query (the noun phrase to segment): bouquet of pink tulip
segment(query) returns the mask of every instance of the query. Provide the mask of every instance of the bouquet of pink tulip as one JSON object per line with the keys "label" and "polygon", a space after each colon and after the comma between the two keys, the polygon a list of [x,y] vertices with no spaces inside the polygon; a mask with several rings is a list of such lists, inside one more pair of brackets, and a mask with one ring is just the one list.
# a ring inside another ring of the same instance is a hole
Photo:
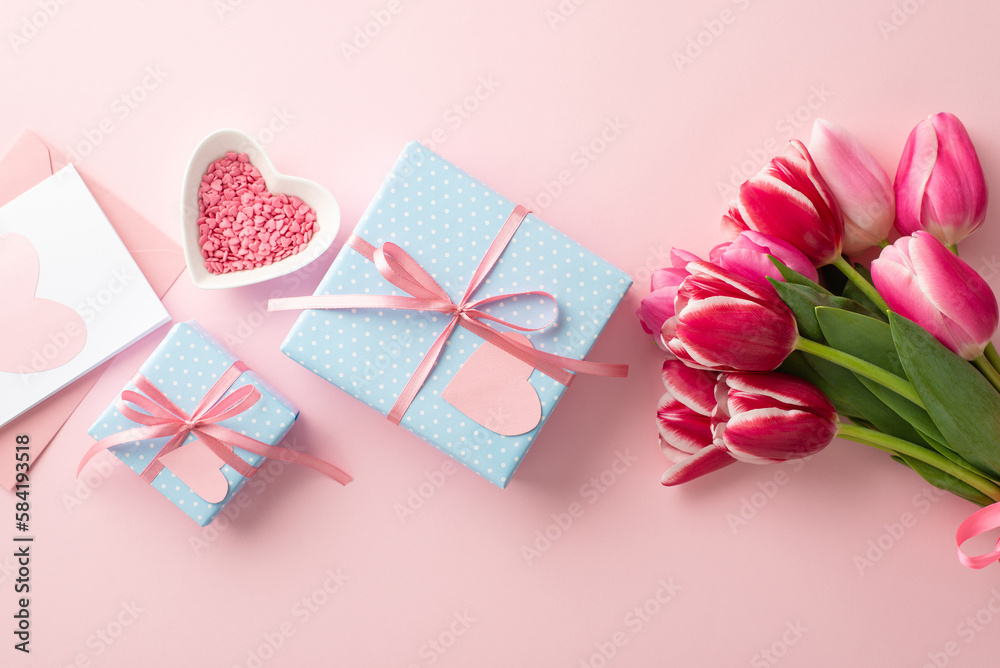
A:
{"label": "bouquet of pink tulip", "polygon": [[[869,151],[845,129],[823,120],[816,121],[808,148],[797,140],[741,186],[721,224],[730,241],[713,248],[707,261],[680,249],[672,250],[672,266],[655,271],[650,292],[636,312],[645,330],[668,355],[662,373],[666,391],[657,407],[661,448],[673,464],[663,476],[663,485],[679,485],[737,461],[761,464],[808,456],[824,448],[837,436],[881,449],[934,485],[984,507],[963,523],[958,532],[960,561],[976,569],[998,560],[1000,551],[971,558],[960,549],[963,542],[1000,524],[1000,495],[1000,357],[990,341],[1000,320],[996,298],[985,280],[958,256],[957,244],[983,224],[988,194],[982,168],[966,129],[954,115],[941,113],[919,123],[908,138],[893,184]],[[882,250],[869,269],[845,259],[877,246]],[[902,237],[890,245],[888,240],[893,224]]]}

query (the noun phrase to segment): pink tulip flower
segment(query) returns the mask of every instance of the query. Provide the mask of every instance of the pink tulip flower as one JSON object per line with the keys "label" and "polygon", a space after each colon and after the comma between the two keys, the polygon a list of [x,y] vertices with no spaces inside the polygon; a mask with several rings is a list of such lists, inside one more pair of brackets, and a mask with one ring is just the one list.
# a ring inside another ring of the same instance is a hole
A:
{"label": "pink tulip flower", "polygon": [[723,233],[733,240],[740,231],[748,229],[778,237],[799,249],[817,267],[832,263],[841,256],[844,231],[844,221],[839,207],[806,147],[800,141],[792,140],[783,155],[774,158],[756,175],[741,185],[738,197],[722,220]]}
{"label": "pink tulip flower", "polygon": [[719,469],[736,461],[763,464],[810,456],[827,446],[837,433],[838,419],[834,407],[820,390],[806,381],[782,373],[748,374],[713,374],[688,368],[676,360],[668,360],[663,366],[663,377],[667,392],[661,400],[658,415],[662,450],[673,463],[660,480],[666,486],[678,485]]}
{"label": "pink tulip flower", "polygon": [[678,287],[689,274],[685,268],[688,262],[700,260],[697,256],[681,249],[671,249],[670,253],[672,266],[655,270],[651,277],[651,293],[642,300],[636,314],[644,330],[659,341],[659,332],[664,322],[674,315],[674,303]]}
{"label": "pink tulip flower", "polygon": [[926,230],[945,244],[953,246],[976,230],[984,221],[988,200],[987,185],[976,151],[964,126],[958,118],[948,113],[938,113],[919,123],[909,135],[895,178],[895,190],[897,206],[896,226],[901,234],[908,235],[918,230]]}
{"label": "pink tulip flower", "polygon": [[778,270],[768,256],[774,256],[791,269],[814,281],[817,281],[817,272],[807,257],[792,245],[776,237],[749,230],[740,233],[734,241],[716,246],[710,253],[710,260],[717,265],[753,282],[774,293],[774,287],[767,281],[768,277],[784,280]]}
{"label": "pink tulip flower", "polygon": [[814,161],[843,213],[845,227],[843,253],[857,254],[886,240],[896,215],[893,186],[884,169],[858,139],[841,126],[818,118],[814,123],[809,148]]}
{"label": "pink tulip flower", "polygon": [[708,262],[696,261],[686,265],[690,274],[678,288],[675,304],[675,314],[663,324],[660,334],[664,348],[689,366],[716,371],[769,371],[779,366],[795,347],[798,337],[795,319],[788,308],[773,291],[767,291],[755,283]]}
{"label": "pink tulip flower", "polygon": [[892,310],[920,325],[952,351],[968,360],[977,358],[989,343],[997,328],[1000,315],[996,299],[990,287],[974,269],[950,251],[929,232],[920,230],[908,237],[903,237],[884,249],[871,266],[873,283]]}
{"label": "pink tulip flower", "polygon": [[835,408],[823,392],[807,381],[787,374],[774,372],[766,374],[722,374],[716,386],[717,408],[712,417],[714,442],[723,446],[728,453],[738,461],[757,464],[764,464],[811,456],[826,447],[837,434],[838,418]]}
{"label": "pink tulip flower", "polygon": [[666,392],[660,400],[657,413],[661,449],[667,458],[674,464],[663,478],[663,485],[677,485],[719,469],[736,461],[723,448],[714,446],[711,418],[716,406],[715,393],[717,373],[694,369],[675,359],[668,359],[664,362],[662,374]]}

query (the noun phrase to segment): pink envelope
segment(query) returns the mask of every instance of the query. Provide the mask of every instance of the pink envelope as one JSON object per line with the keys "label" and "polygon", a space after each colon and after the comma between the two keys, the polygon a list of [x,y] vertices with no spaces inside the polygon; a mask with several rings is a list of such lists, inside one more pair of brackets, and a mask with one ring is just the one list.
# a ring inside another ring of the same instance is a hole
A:
{"label": "pink envelope", "polygon": [[[177,244],[119,198],[98,184],[84,171],[78,169],[84,181],[157,295],[162,298],[186,266],[184,256]],[[0,485],[10,490],[15,483],[14,456],[16,434],[28,434],[31,440],[33,460],[37,459],[102,374],[108,362],[74,382],[37,406],[0,428]],[[0,207],[68,164],[68,159],[29,131],[25,131],[0,163]]]}

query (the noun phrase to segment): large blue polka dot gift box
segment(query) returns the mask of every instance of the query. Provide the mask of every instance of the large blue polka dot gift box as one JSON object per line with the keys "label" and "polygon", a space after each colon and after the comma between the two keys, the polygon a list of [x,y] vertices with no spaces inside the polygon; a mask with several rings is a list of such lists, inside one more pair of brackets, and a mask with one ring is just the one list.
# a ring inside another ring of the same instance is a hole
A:
{"label": "large blue polka dot gift box", "polygon": [[629,276],[415,141],[407,145],[313,296],[271,300],[270,309],[304,309],[280,348],[289,357],[502,488],[506,486],[577,372],[622,377],[628,368],[584,360],[631,284]]}
{"label": "large blue polka dot gift box", "polygon": [[[98,441],[137,429],[155,430],[156,426],[144,426],[135,421],[157,422],[152,418],[142,418],[140,414],[168,414],[163,405],[171,405],[191,418],[200,412],[223,443],[234,433],[270,446],[278,444],[296,421],[299,412],[291,403],[253,371],[248,369],[226,348],[195,321],[175,325],[112,404],[100,415],[87,432]],[[169,454],[162,453],[171,440],[171,435],[138,439],[109,448],[115,455],[138,475],[148,477],[150,485],[202,526],[209,524],[247,482],[266,457],[239,447],[232,448],[228,455],[237,457],[228,463],[209,448],[193,442],[208,438],[192,432]],[[218,402],[204,401],[214,390],[221,396]],[[140,387],[147,379],[153,388]],[[133,400],[123,405],[122,396]]]}

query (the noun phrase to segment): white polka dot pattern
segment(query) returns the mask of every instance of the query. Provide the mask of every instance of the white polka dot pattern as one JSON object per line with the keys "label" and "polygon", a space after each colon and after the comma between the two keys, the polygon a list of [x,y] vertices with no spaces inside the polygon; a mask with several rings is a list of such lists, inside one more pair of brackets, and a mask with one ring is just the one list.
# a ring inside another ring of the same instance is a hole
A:
{"label": "white polka dot pattern", "polygon": [[[414,141],[403,152],[353,233],[376,246],[388,241],[399,245],[418,261],[457,302],[476,268],[515,204]],[[443,315],[397,310],[304,310],[281,346],[284,354],[385,415],[448,319]],[[536,349],[572,358],[584,358],[631,284],[630,277],[532,215],[528,215],[474,298],[538,290],[551,293],[558,303],[558,320],[542,331],[527,333]],[[450,337],[439,361],[400,424],[499,486],[504,488],[566,388],[536,370],[529,379],[541,399],[542,417],[536,429],[515,437],[504,437],[470,420],[440,397],[441,391],[483,340],[460,327]],[[373,264],[346,246],[335,260],[314,294],[404,294],[380,276]],[[537,297],[502,302],[502,312],[520,325],[541,326],[553,315]]]}
{"label": "white polka dot pattern", "polygon": [[[178,407],[190,413],[223,373],[237,360],[236,356],[194,321],[176,324],[138,371],[148,378]],[[277,445],[296,421],[299,413],[294,406],[250,369],[240,376],[228,393],[235,391],[250,383],[262,393],[261,399],[244,413],[217,423],[269,445]],[[221,503],[207,503],[165,467],[150,484],[202,526],[208,525],[248,480],[225,464],[221,469],[229,482],[229,492]],[[117,446],[111,451],[139,475],[170,438],[166,437]],[[120,414],[113,401],[87,432],[96,439],[139,426]],[[237,447],[234,452],[251,465],[260,466],[265,458]],[[130,381],[123,390],[137,390]],[[190,434],[185,442],[193,441],[196,437]]]}

